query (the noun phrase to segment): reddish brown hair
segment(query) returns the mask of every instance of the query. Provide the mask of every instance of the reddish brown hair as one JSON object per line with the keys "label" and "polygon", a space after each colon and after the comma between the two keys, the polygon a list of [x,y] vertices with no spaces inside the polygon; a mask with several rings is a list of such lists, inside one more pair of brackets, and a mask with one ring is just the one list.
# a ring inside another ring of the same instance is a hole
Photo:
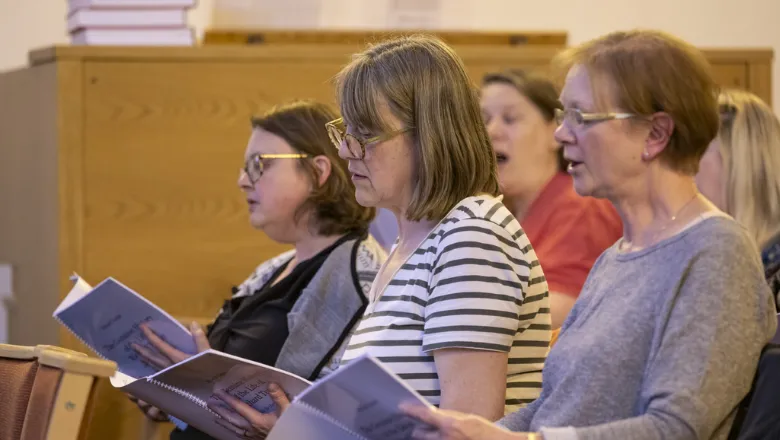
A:
{"label": "reddish brown hair", "polygon": [[669,142],[659,158],[674,170],[691,176],[698,171],[699,161],[718,131],[719,119],[717,108],[718,89],[712,75],[711,67],[701,51],[681,39],[659,31],[647,30],[613,32],[562,52],[555,60],[558,73],[564,73],[577,64],[582,66],[590,75],[595,98],[602,111],[608,111],[610,104],[624,111],[641,115],[649,115],[659,112],[668,113],[674,122],[674,129]]}

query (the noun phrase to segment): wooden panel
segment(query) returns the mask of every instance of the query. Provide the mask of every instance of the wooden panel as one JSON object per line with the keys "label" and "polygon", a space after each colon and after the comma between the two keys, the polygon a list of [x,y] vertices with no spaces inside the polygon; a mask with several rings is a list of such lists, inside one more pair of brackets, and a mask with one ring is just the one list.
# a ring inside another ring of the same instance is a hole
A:
{"label": "wooden panel", "polygon": [[458,51],[464,61],[467,71],[473,82],[479,84],[484,74],[510,69],[523,69],[545,75],[550,71],[550,60],[556,51],[543,48],[537,49],[533,48],[513,49],[506,50],[485,48],[481,49],[459,48]]}
{"label": "wooden panel", "polygon": [[748,89],[757,95],[763,98],[766,103],[772,106],[772,64],[770,60],[753,63],[749,65],[748,72]]}
{"label": "wooden panel", "polygon": [[748,85],[748,65],[745,63],[713,63],[713,72],[716,82],[723,88],[730,88],[745,89]]}
{"label": "wooden panel", "polygon": [[59,326],[50,316],[59,299],[58,254],[57,144],[56,65],[51,64],[30,69],[8,72],[0,77],[0,174],[0,262],[11,264],[14,274],[14,299],[8,303],[9,313],[9,342],[19,345],[57,344]]}
{"label": "wooden panel", "polygon": [[251,30],[209,29],[204,34],[203,43],[207,45],[218,44],[361,44],[395,36],[419,33],[434,34],[450,45],[488,45],[511,46],[530,46],[539,45],[563,47],[567,44],[567,33],[563,31],[559,32],[491,32],[414,30],[392,31],[284,30],[275,30],[265,29]]}
{"label": "wooden panel", "polygon": [[[74,272],[82,274],[84,269],[83,264],[84,247],[83,236],[83,192],[83,167],[84,145],[83,118],[84,114],[83,101],[83,64],[75,60],[67,60],[56,64],[57,71],[56,84],[58,92],[56,104],[57,108],[57,119],[55,125],[57,129],[57,151],[52,153],[57,159],[57,195],[59,220],[58,229],[59,264],[56,268],[59,290],[63,294],[68,292],[72,285],[69,278]],[[86,349],[65,327],[59,327],[61,345],[82,351]]]}

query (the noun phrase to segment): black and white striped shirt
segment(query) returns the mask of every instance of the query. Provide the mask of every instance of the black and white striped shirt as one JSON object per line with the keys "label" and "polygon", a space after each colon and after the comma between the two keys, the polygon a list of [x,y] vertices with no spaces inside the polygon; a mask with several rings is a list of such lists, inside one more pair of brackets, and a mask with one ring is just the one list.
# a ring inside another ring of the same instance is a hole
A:
{"label": "black and white striped shirt", "polygon": [[476,196],[464,199],[436,226],[421,245],[399,269],[377,301],[371,302],[353,335],[342,360],[343,364],[367,352],[375,356],[433,404],[439,404],[441,391],[432,351],[444,348],[461,348],[505,352],[509,354],[505,413],[510,412],[536,399],[541,391],[542,370],[550,339],[551,331],[547,283],[533,250],[518,222],[497,197]]}

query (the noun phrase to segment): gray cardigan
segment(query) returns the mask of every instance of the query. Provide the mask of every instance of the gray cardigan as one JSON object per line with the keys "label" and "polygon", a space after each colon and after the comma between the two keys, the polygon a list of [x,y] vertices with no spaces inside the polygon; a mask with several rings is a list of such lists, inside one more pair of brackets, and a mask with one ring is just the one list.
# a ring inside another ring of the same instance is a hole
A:
{"label": "gray cardigan", "polygon": [[[347,240],[333,250],[306,287],[288,315],[289,336],[282,348],[275,366],[310,380],[314,380],[331,372],[337,367],[354,325],[359,321],[368,303],[367,296],[374,278],[387,257],[385,250],[369,235],[364,240]],[[234,296],[250,295],[264,285],[277,270],[294,256],[294,251],[288,251],[260,265],[250,277],[238,287]]]}

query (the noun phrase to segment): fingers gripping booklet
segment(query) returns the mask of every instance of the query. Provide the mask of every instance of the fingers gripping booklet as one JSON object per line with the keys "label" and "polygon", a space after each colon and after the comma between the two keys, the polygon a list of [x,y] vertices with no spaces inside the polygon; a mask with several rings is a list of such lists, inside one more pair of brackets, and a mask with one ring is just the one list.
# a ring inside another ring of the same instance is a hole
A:
{"label": "fingers gripping booklet", "polygon": [[93,288],[77,274],[70,279],[75,282],[73,288],[53,313],[54,317],[100,357],[116,362],[120,372],[134,378],[141,378],[155,373],[160,369],[146,363],[133,349],[131,344],[138,344],[156,352],[143,335],[139,325],[146,324],[166,342],[183,352],[193,354],[197,352],[191,333],[167,313],[131,289],[112,278],[108,278]]}
{"label": "fingers gripping booklet", "polygon": [[367,354],[353,360],[325,378],[315,383],[296,397],[277,422],[267,439],[272,440],[300,439],[315,440],[345,439],[350,440],[408,440],[416,427],[425,428],[425,424],[401,413],[399,407],[401,403],[431,407],[428,402],[393,373],[385,368],[377,359]]}
{"label": "fingers gripping booklet", "polygon": [[207,350],[146,378],[135,380],[131,378],[117,376],[111,379],[114,386],[155,406],[164,412],[218,439],[225,440],[233,440],[242,438],[218,423],[219,415],[211,410],[208,405],[216,403],[215,391],[220,390],[242,401],[262,413],[270,413],[276,411],[276,406],[268,392],[267,388],[269,383],[277,383],[291,396],[297,396],[310,385],[308,381],[279,369],[250,361],[213,350]]}
{"label": "fingers gripping booklet", "polygon": [[101,357],[117,362],[119,371],[110,380],[115,387],[161,409],[179,426],[184,422],[218,439],[233,440],[242,438],[216,421],[221,417],[207,406],[215,401],[215,391],[220,390],[242,401],[262,413],[273,413],[277,408],[267,391],[268,383],[278,383],[293,400],[268,436],[270,440],[304,439],[313,440],[400,440],[410,438],[412,430],[423,424],[402,414],[398,408],[402,402],[430,407],[429,403],[373,357],[365,356],[356,359],[314,384],[291,373],[213,350],[204,351],[161,371],[141,359],[131,347],[132,342],[150,347],[138,326],[146,322],[158,336],[185,353],[193,353],[197,351],[191,334],[171,316],[138,294],[112,278],[107,279],[93,289],[81,277],[73,276],[74,286],[53,315],[58,320]]}

